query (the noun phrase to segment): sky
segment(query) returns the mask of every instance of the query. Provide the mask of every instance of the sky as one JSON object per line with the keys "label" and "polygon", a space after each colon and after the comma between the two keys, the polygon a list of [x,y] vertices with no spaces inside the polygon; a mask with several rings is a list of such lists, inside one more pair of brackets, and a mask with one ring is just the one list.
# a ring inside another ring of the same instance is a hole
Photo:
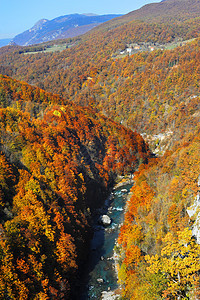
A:
{"label": "sky", "polygon": [[159,0],[35,0],[31,1],[23,0],[0,0],[0,39],[11,38],[20,33],[30,28],[39,20],[44,18],[50,20],[60,16],[75,13],[84,13],[107,14],[125,14],[129,12],[139,8],[148,3],[159,2]]}

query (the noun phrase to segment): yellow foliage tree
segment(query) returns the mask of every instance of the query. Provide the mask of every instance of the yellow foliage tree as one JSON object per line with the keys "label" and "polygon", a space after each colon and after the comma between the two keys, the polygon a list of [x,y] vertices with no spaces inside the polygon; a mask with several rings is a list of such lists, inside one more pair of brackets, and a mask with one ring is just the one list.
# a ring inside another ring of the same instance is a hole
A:
{"label": "yellow foliage tree", "polygon": [[170,232],[166,236],[163,241],[165,245],[162,250],[160,255],[151,256],[147,255],[146,260],[149,265],[147,269],[150,273],[155,274],[161,273],[164,274],[167,280],[167,288],[163,292],[163,297],[170,297],[170,299],[189,299],[189,292],[191,287],[197,286],[197,282],[199,279],[200,263],[200,245],[197,244],[192,236],[192,232],[187,227],[183,231],[179,231],[176,236]]}

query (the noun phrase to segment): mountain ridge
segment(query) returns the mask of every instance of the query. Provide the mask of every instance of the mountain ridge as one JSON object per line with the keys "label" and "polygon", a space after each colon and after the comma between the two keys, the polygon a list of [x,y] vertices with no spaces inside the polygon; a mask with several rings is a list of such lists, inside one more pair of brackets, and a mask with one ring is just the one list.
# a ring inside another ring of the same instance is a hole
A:
{"label": "mountain ridge", "polygon": [[152,23],[153,22],[158,22],[160,23],[168,21],[168,22],[175,21],[176,23],[195,18],[199,18],[200,4],[200,0],[165,0],[160,2],[152,3],[147,4],[138,9],[132,11],[120,17],[115,20],[111,20],[105,23],[107,24],[102,24],[97,28],[111,29],[125,24],[130,22],[138,20]]}
{"label": "mountain ridge", "polygon": [[102,23],[114,18],[121,16],[120,14],[97,15],[89,14],[68,14],[70,15],[65,15],[57,17],[51,20],[46,19],[42,19],[35,23],[35,25],[29,29],[17,35],[12,39],[11,44],[13,43],[24,46],[35,44],[37,44],[48,41],[63,38],[73,37],[79,35],[83,34]]}

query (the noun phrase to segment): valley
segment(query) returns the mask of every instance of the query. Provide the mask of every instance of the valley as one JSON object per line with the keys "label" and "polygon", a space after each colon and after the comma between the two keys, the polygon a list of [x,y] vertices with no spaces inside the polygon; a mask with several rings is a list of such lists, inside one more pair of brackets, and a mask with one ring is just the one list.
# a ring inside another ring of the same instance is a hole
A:
{"label": "valley", "polygon": [[[80,282],[84,266],[90,256],[90,241],[101,241],[94,229],[94,220],[97,212],[102,210],[106,200],[118,178],[134,174],[134,183],[130,188],[131,196],[126,202],[124,211],[113,208],[111,203],[106,212],[113,220],[119,211],[123,222],[119,231],[112,231],[112,224],[106,230],[98,232],[106,243],[103,247],[92,249],[95,263],[88,265],[91,278],[87,291],[82,294],[86,299],[100,299],[102,291],[113,292],[119,283],[120,298],[132,300],[199,299],[200,279],[200,249],[198,233],[199,212],[200,136],[200,2],[196,0],[166,0],[159,3],[153,3],[100,25],[81,36],[26,46],[12,45],[0,48],[0,243],[0,299],[28,300],[45,299],[80,299]],[[109,274],[111,254],[115,239],[116,264],[118,283]],[[117,205],[124,201],[122,189],[113,191]],[[109,230],[113,234],[114,240],[109,235]]]}

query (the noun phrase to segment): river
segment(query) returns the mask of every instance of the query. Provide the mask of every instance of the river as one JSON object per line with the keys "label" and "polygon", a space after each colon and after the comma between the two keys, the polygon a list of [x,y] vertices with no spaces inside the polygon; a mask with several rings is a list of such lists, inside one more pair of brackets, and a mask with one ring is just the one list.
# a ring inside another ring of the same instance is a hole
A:
{"label": "river", "polygon": [[107,214],[111,218],[112,222],[109,226],[105,228],[98,224],[98,217],[94,225],[95,231],[93,239],[91,242],[91,247],[89,259],[86,272],[88,274],[87,283],[87,289],[82,295],[81,300],[92,299],[101,299],[102,291],[115,291],[118,287],[116,275],[114,267],[113,252],[114,247],[116,241],[118,237],[120,225],[123,221],[124,215],[124,209],[127,199],[128,194],[133,184],[127,184],[113,190],[112,195],[113,195],[107,203],[107,205],[102,212]]}

